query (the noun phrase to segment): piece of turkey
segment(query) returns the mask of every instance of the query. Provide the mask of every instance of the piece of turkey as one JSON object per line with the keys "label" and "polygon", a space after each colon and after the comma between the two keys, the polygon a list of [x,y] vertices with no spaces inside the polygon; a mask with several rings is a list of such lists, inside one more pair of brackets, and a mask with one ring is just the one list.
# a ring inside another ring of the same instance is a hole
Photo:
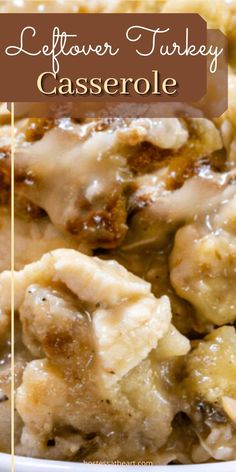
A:
{"label": "piece of turkey", "polygon": [[[162,365],[162,361],[171,362],[176,361],[189,351],[189,341],[171,325],[171,312],[168,297],[157,299],[152,295],[149,284],[130,273],[115,261],[105,261],[68,249],[61,249],[44,255],[40,261],[31,264],[15,274],[15,308],[22,324],[24,344],[34,360],[26,365],[21,384],[16,393],[16,408],[24,424],[18,451],[36,456],[62,458],[75,456],[84,444],[87,435],[94,433],[96,454],[101,458],[108,447],[109,457],[141,457],[151,449],[154,453],[165,443],[171,431],[171,421],[181,405],[168,386]],[[10,310],[10,273],[6,271],[0,275],[0,296],[2,312],[7,316]],[[57,444],[55,448],[47,447],[47,443],[55,435]],[[62,440],[67,440],[67,447],[61,446]],[[65,432],[69,431],[65,438],[62,433],[63,427]],[[77,446],[72,446],[77,436]],[[124,446],[124,434],[128,438]]]}

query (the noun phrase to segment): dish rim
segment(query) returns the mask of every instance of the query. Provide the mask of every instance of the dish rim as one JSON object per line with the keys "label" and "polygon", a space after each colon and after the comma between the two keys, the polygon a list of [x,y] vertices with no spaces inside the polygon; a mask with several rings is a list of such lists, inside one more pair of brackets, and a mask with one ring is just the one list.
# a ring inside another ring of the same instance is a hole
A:
{"label": "dish rim", "polygon": [[[54,472],[95,472],[98,470],[102,471],[106,467],[107,472],[111,472],[140,471],[145,472],[150,471],[150,467],[154,472],[167,472],[167,468],[172,468],[176,472],[206,472],[206,464],[210,471],[211,472],[221,472],[223,466],[224,468],[224,472],[236,472],[236,461],[230,461],[202,464],[193,464],[169,466],[167,465],[155,465],[149,466],[135,465],[124,465],[104,464],[80,463],[48,460],[31,458],[28,457],[14,456],[14,468],[15,472],[39,472],[43,471]],[[2,472],[7,472],[11,470],[12,462],[12,455],[0,453],[0,463]]]}

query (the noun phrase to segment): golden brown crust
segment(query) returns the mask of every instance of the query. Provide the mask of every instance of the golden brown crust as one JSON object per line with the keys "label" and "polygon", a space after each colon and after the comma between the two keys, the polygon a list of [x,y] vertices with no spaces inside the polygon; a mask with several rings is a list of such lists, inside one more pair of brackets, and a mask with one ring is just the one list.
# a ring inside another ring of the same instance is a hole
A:
{"label": "golden brown crust", "polygon": [[8,206],[10,203],[10,197],[11,189],[10,191],[11,179],[11,163],[10,165],[11,157],[11,152],[9,148],[7,147],[4,147],[0,148],[0,190],[1,188],[0,195],[0,206]]}

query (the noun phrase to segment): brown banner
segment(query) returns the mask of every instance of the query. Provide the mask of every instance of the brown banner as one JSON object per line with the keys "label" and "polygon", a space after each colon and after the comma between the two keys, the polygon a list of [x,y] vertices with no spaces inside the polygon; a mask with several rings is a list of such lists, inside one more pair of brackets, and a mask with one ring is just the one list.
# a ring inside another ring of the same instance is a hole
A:
{"label": "brown banner", "polygon": [[[214,116],[219,116],[227,106],[227,69],[225,58],[226,46],[218,43],[215,36],[214,44],[209,43],[206,23],[198,14],[10,14],[1,14],[0,19],[0,62],[1,66],[0,85],[1,100],[6,101],[38,103],[44,102],[44,113],[49,107],[51,111],[68,105],[81,114],[125,115],[134,116],[169,116],[184,108],[184,112],[189,115],[195,115],[199,104],[204,103],[205,113]],[[220,110],[211,105],[208,110],[209,83],[214,87],[218,82],[220,72],[222,86],[214,100],[215,104],[221,104]]]}

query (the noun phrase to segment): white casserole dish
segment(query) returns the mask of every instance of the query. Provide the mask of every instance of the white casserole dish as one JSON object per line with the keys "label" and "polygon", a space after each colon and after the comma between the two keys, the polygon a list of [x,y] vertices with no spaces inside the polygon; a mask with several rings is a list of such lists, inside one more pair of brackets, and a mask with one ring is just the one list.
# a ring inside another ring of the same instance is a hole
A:
{"label": "white casserole dish", "polygon": [[[106,470],[106,472],[172,472],[206,472],[206,467],[208,472],[236,472],[236,461],[207,464],[187,465],[165,466],[125,466],[97,464],[89,464],[69,462],[53,461],[44,460],[20,457],[15,457],[14,462],[14,471],[17,472],[97,472]],[[12,469],[11,456],[7,454],[0,454],[0,472],[11,472]]]}

